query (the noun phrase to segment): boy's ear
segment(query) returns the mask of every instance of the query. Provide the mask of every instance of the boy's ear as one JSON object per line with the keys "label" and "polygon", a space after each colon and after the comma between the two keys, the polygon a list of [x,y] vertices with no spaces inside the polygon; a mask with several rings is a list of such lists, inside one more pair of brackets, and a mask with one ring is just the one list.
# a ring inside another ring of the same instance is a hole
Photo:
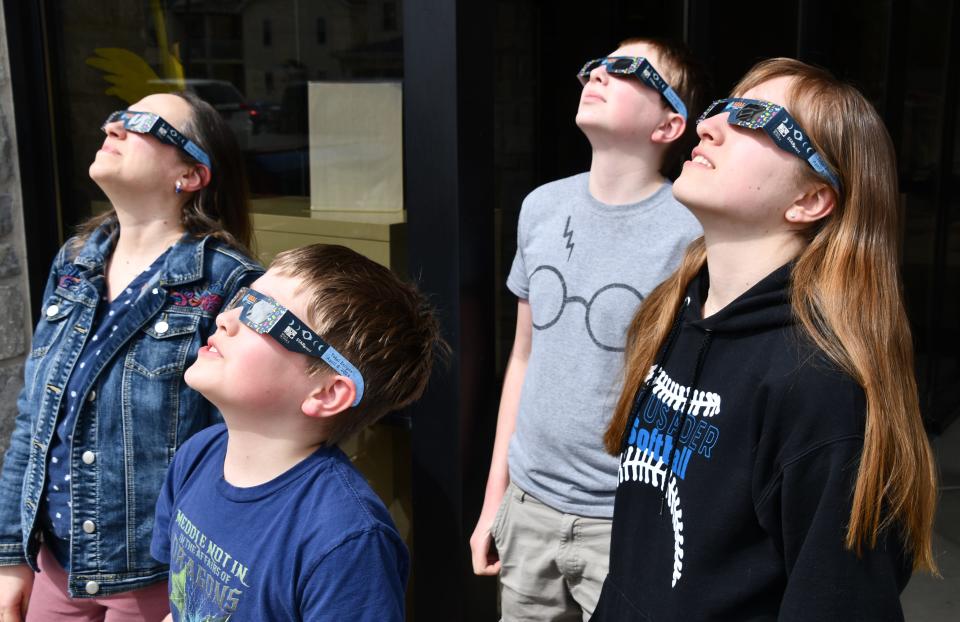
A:
{"label": "boy's ear", "polygon": [[686,126],[686,120],[678,113],[670,111],[663,120],[654,130],[651,136],[651,142],[665,144],[673,142],[680,138],[684,133]]}
{"label": "boy's ear", "polygon": [[337,375],[325,375],[319,378],[318,382],[302,404],[301,409],[306,416],[319,418],[332,416],[344,411],[352,406],[356,397],[356,388],[353,381],[345,376]]}

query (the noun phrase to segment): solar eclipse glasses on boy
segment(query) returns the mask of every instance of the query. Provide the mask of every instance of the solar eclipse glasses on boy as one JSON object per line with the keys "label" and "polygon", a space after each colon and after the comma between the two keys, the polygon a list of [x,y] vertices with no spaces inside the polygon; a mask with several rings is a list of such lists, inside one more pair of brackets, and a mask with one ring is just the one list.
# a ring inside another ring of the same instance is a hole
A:
{"label": "solar eclipse glasses on boy", "polygon": [[356,388],[356,396],[353,407],[360,402],[364,389],[364,382],[359,370],[342,355],[285,307],[270,297],[249,288],[245,287],[240,289],[231,301],[223,307],[222,312],[226,312],[241,306],[240,321],[259,334],[268,335],[292,352],[305,354],[325,361],[336,373],[352,380]]}
{"label": "solar eclipse glasses on boy", "polygon": [[593,70],[603,66],[609,74],[619,76],[636,76],[642,83],[659,92],[673,109],[687,120],[687,110],[682,100],[645,57],[621,56],[611,56],[588,61],[576,75],[583,86],[587,83]]}
{"label": "solar eclipse glasses on boy", "polygon": [[155,113],[120,110],[112,113],[108,116],[102,127],[117,121],[122,121],[125,130],[141,134],[150,134],[162,142],[177,147],[199,162],[210,168],[211,161],[207,153],[161,117]]}
{"label": "solar eclipse glasses on boy", "polygon": [[714,101],[704,112],[698,120],[698,124],[707,118],[721,113],[728,112],[727,120],[729,124],[749,129],[763,129],[773,140],[778,147],[804,160],[840,194],[840,181],[813,147],[806,134],[784,107],[767,101],[741,98],[727,98]]}

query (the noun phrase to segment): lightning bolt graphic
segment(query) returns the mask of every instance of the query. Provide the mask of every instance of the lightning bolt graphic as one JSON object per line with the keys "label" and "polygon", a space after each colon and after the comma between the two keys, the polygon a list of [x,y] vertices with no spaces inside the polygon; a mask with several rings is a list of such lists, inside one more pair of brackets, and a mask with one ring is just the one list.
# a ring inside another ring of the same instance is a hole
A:
{"label": "lightning bolt graphic", "polygon": [[569,260],[575,245],[572,241],[573,231],[569,228],[570,224],[571,216],[568,215],[565,226],[563,237],[567,238],[566,248],[570,249],[569,250],[568,255],[568,262]]}

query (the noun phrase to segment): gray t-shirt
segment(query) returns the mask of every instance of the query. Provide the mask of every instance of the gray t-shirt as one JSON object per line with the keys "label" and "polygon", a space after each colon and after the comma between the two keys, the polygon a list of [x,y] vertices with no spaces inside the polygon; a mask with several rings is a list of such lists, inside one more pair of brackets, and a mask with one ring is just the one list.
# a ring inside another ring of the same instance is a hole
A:
{"label": "gray t-shirt", "polygon": [[687,209],[673,198],[670,184],[665,184],[645,201],[626,205],[606,205],[591,197],[587,173],[545,184],[529,194],[522,205],[518,227],[518,250],[506,283],[512,293],[530,302],[533,322],[532,348],[522,390],[515,432],[508,447],[510,480],[525,491],[557,510],[588,517],[612,517],[617,479],[617,459],[604,451],[602,437],[622,387],[623,354],[627,328],[640,302],[676,268],[689,242],[703,233],[698,222]]}

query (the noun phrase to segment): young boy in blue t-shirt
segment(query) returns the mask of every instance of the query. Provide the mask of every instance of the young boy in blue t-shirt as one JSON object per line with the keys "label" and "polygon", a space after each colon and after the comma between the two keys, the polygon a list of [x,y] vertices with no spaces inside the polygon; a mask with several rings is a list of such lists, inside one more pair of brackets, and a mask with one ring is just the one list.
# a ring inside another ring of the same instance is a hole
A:
{"label": "young boy in blue t-shirt", "polygon": [[313,245],[279,254],[266,273],[238,294],[217,318],[217,328],[185,375],[185,381],[221,410],[225,423],[196,434],[176,453],[158,502],[151,553],[170,566],[169,590],[172,620],[403,620],[405,587],[409,568],[408,553],[386,509],[336,443],[344,437],[419,398],[428,380],[434,353],[442,345],[437,322],[424,297],[385,268],[344,247]]}

